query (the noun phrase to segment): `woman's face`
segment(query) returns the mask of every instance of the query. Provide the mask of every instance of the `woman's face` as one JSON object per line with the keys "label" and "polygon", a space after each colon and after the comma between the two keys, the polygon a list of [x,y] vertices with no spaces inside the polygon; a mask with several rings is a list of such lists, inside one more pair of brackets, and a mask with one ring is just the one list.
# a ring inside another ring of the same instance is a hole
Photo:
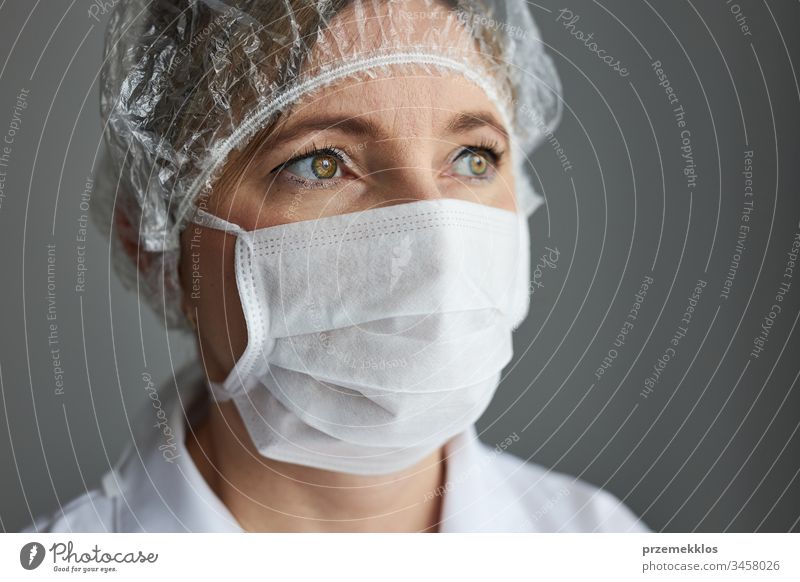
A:
{"label": "woman's face", "polygon": [[[512,211],[516,210],[510,146],[498,112],[482,90],[457,76],[425,76],[393,76],[362,82],[351,81],[333,86],[292,107],[254,155],[236,161],[241,167],[236,181],[221,182],[208,200],[207,210],[249,230],[433,198],[455,198]],[[223,381],[246,346],[246,328],[235,282],[234,251],[235,236],[191,224],[183,231],[181,273],[186,305],[196,318],[202,355],[211,381]]]}

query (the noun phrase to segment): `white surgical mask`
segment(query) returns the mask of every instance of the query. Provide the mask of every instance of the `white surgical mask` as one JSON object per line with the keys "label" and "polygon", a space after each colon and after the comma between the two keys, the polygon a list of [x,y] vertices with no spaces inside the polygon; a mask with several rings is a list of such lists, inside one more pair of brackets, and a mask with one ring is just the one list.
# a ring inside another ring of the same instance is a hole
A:
{"label": "white surgical mask", "polygon": [[235,273],[248,333],[247,347],[223,384],[209,383],[216,398],[232,398],[258,451],[267,458],[334,471],[359,474],[383,474],[403,470],[424,458],[475,422],[486,409],[498,385],[502,369],[512,358],[512,331],[528,313],[529,239],[526,215],[461,200],[438,198],[248,231],[198,209],[194,223],[237,234]]}

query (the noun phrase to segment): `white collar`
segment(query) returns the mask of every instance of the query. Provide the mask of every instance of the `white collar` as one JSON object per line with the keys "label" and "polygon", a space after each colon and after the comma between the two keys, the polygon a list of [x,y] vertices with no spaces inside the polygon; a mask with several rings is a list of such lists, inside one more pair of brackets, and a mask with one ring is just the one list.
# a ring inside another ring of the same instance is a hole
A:
{"label": "white collar", "polygon": [[[137,430],[131,443],[114,469],[103,477],[103,486],[107,494],[117,496],[115,523],[115,531],[174,532],[243,532],[235,518],[209,486],[194,463],[184,443],[186,419],[192,416],[191,406],[206,388],[196,371],[200,366],[190,366],[175,377],[175,384],[160,391],[158,405],[147,406],[136,420]],[[531,531],[531,523],[524,508],[499,471],[493,470],[494,452],[479,443],[474,426],[449,441],[445,448],[446,469],[440,532],[487,531]],[[156,414],[162,406],[168,421],[159,428]],[[165,449],[169,449],[170,462],[161,451]],[[169,439],[164,433],[164,426],[169,427]]]}
{"label": "white collar", "polygon": [[[136,428],[133,442],[129,445],[114,470],[103,476],[103,486],[108,494],[117,496],[120,501],[116,504],[115,531],[132,532],[242,532],[240,525],[203,478],[185,446],[185,420],[193,415],[191,407],[202,393],[196,365],[187,367],[178,374],[173,385],[162,387],[159,391],[158,407],[147,406],[136,419]],[[167,439],[156,415],[160,407],[165,411],[171,438]],[[170,462],[159,447],[174,445],[174,449],[170,448]]]}

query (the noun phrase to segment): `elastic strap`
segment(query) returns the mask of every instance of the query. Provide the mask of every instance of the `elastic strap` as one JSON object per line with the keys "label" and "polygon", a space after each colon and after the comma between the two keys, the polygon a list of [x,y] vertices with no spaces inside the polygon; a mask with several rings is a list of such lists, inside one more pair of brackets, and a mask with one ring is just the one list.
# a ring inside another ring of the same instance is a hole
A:
{"label": "elastic strap", "polygon": [[207,385],[212,396],[216,401],[221,402],[228,401],[236,396],[224,388],[224,383],[220,382],[214,382],[207,380]]}
{"label": "elastic strap", "polygon": [[209,213],[199,208],[197,208],[193,217],[190,222],[198,225],[215,229],[234,234],[241,234],[245,232],[241,227],[218,216]]}

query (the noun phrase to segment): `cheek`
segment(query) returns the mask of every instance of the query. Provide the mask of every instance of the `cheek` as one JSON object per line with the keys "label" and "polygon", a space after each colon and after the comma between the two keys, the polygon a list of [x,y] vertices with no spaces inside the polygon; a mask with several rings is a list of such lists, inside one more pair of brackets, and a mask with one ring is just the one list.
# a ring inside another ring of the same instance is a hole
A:
{"label": "cheek", "polygon": [[512,211],[516,211],[515,179],[513,171],[507,166],[500,171],[498,171],[491,189],[492,194],[491,201],[487,201],[486,204],[502,209]]}
{"label": "cheek", "polygon": [[209,213],[222,216],[249,231],[303,220],[316,218],[325,214],[325,209],[330,205],[331,197],[335,197],[335,190],[301,188],[284,182],[271,182],[248,177],[236,189],[234,193],[226,192],[226,197],[221,197],[214,205],[209,207]]}
{"label": "cheek", "polygon": [[212,230],[190,225],[186,230],[182,239],[181,278],[185,307],[194,313],[197,323],[197,332],[201,356],[212,381],[223,381],[245,349],[247,336],[246,327],[236,284],[234,256],[236,237]]}

